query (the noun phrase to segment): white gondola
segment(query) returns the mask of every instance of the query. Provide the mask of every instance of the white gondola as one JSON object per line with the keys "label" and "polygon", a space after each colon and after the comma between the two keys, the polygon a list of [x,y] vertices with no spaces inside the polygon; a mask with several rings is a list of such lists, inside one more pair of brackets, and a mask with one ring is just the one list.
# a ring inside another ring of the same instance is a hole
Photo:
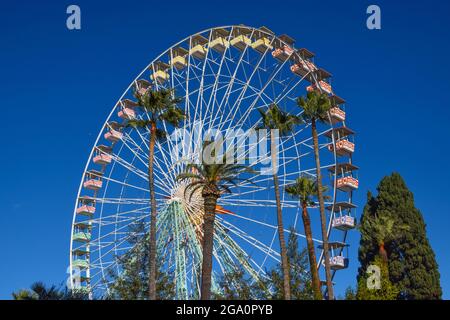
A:
{"label": "white gondola", "polygon": [[352,212],[356,207],[355,205],[349,202],[338,202],[325,208],[328,210],[333,211],[334,217],[332,221],[332,227],[339,230],[345,231],[356,228],[356,219],[352,213]]}
{"label": "white gondola", "polygon": [[189,54],[194,57],[198,59],[205,59],[208,49],[206,46],[208,42],[208,39],[200,35],[196,35],[191,38],[192,43],[191,45],[191,49],[189,50]]}
{"label": "white gondola", "polygon": [[[330,252],[330,268],[333,270],[339,270],[347,268],[349,263],[349,259],[343,255],[344,248],[347,247],[348,249],[348,244],[341,242],[329,242],[328,245]],[[323,249],[323,245],[319,245],[319,249]],[[322,261],[323,266],[325,263],[325,261]]]}

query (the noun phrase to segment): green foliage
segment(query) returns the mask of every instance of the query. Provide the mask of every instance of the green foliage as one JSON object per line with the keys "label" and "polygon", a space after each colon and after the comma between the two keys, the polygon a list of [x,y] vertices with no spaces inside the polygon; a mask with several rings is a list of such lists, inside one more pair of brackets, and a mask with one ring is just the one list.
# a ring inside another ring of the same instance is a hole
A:
{"label": "green foliage", "polygon": [[[298,199],[301,203],[305,203],[309,206],[313,206],[317,204],[315,200],[318,195],[318,187],[317,182],[312,179],[308,177],[299,177],[292,185],[286,186],[285,191],[292,197]],[[324,193],[328,191],[328,189],[326,186],[322,186],[322,192]],[[325,201],[331,198],[328,196],[324,196]]]}
{"label": "green foliage", "polygon": [[[220,294],[216,293],[214,298],[228,300],[250,300],[254,299],[261,300],[280,300],[284,299],[283,282],[283,273],[281,263],[279,263],[267,272],[268,277],[260,281],[254,281],[248,276],[242,268],[237,268],[232,272],[226,273],[221,279],[219,283],[222,290]],[[311,277],[308,268],[308,258],[306,249],[300,249],[298,245],[298,237],[292,228],[288,242],[287,251],[290,268],[290,277],[291,299],[298,300],[313,300],[313,291],[311,285]]]}
{"label": "green foliage", "polygon": [[292,197],[299,199],[300,202],[309,206],[315,205],[315,201],[314,199],[317,195],[317,186],[316,182],[309,178],[305,177],[301,177],[296,179],[295,183],[290,185],[285,188],[286,193],[287,193]]}
{"label": "green foliage", "polygon": [[279,108],[277,104],[272,104],[265,113],[262,109],[258,109],[262,119],[262,125],[258,128],[273,129],[278,129],[280,136],[284,136],[288,134],[293,130],[295,125],[301,123],[301,119],[294,115],[289,114]]}
{"label": "green foliage", "polygon": [[[296,300],[312,300],[314,296],[311,284],[311,275],[309,271],[309,266],[307,250],[305,248],[300,249],[298,245],[298,237],[295,233],[295,230],[291,228],[291,230],[288,241],[287,253],[290,269],[290,277],[291,299]],[[265,281],[265,287],[271,288],[272,293],[265,298],[278,300],[284,298],[283,291],[283,276],[281,264],[278,264],[277,266],[269,271],[269,279]]]}
{"label": "green foliage", "polygon": [[22,289],[12,293],[13,300],[88,300],[88,295],[83,292],[75,290],[70,290],[67,288],[61,288],[54,285],[48,286],[42,282],[34,282],[30,287],[30,289]]}
{"label": "green foliage", "polygon": [[237,186],[237,182],[246,181],[252,182],[248,179],[240,178],[240,175],[247,173],[248,174],[252,174],[255,172],[249,167],[244,165],[234,164],[227,164],[224,158],[220,163],[212,163],[210,164],[203,162],[201,164],[191,163],[186,166],[185,171],[177,176],[177,181],[187,181],[188,184],[185,190],[190,197],[198,190],[216,193],[217,196],[224,193],[232,193],[230,187]]}
{"label": "green foliage", "polygon": [[[109,274],[112,279],[110,286],[110,292],[109,299],[128,300],[143,300],[148,299],[148,290],[149,283],[148,279],[149,265],[149,247],[148,234],[144,234],[144,225],[140,223],[131,228],[130,233],[129,244],[133,247],[129,251],[121,256],[117,257],[120,274],[113,270],[109,270]],[[174,299],[175,295],[175,287],[173,274],[160,272],[160,269],[163,259],[157,256],[161,253],[157,253],[156,292],[156,298],[159,300],[165,300]]]}
{"label": "green foliage", "polygon": [[34,282],[30,287],[30,289],[24,289],[19,291],[12,294],[14,300],[62,300],[64,294],[54,285],[50,286],[46,286],[43,282]]}
{"label": "green foliage", "polygon": [[367,284],[368,277],[372,275],[366,274],[359,279],[358,284],[358,288],[356,296],[356,300],[394,300],[398,297],[399,293],[398,289],[389,279],[389,274],[387,264],[380,256],[376,256],[374,261],[371,264],[380,268],[380,288],[369,288]]}
{"label": "green foliage", "polygon": [[163,121],[175,127],[179,126],[181,121],[185,118],[185,114],[183,110],[177,106],[182,100],[177,97],[173,97],[173,90],[163,89],[159,91],[148,90],[142,95],[135,91],[135,96],[138,105],[146,114],[149,119],[136,119],[128,121],[125,126],[137,129],[151,128],[153,127],[157,140],[163,140],[166,136],[166,132],[162,129],[157,127],[160,122]]}
{"label": "green foliage", "polygon": [[235,267],[234,270],[226,273],[222,276],[219,282],[219,286],[222,292],[218,293],[214,293],[213,299],[220,300],[251,300],[264,299],[267,295],[267,289],[262,281],[254,281],[245,271],[242,267]]}
{"label": "green foliage", "polygon": [[[426,236],[426,226],[420,211],[415,208],[413,195],[408,189],[404,181],[398,173],[394,173],[382,179],[377,189],[378,194],[375,198],[370,192],[361,219],[361,238],[359,252],[360,267],[358,276],[358,280],[365,276],[365,271],[380,252],[380,237],[388,241],[384,245],[388,261],[389,280],[399,288],[398,299],[440,299],[442,295],[442,290],[440,286],[440,277],[434,253]],[[379,227],[384,224],[384,228]]]}
{"label": "green foliage", "polygon": [[314,120],[325,121],[328,119],[328,112],[331,107],[331,103],[329,98],[326,94],[315,91],[308,92],[306,97],[300,97],[297,99],[297,103],[303,110],[301,117],[305,122],[309,122],[314,119]]}
{"label": "green foliage", "polygon": [[344,300],[355,300],[357,299],[355,289],[350,286],[346,288],[344,296]]}

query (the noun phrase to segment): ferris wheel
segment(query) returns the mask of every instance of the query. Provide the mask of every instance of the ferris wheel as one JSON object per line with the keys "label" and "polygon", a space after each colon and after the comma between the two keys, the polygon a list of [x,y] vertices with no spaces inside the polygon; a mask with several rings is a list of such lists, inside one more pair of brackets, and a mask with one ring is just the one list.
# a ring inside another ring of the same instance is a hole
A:
{"label": "ferris wheel", "polygon": [[[292,38],[286,35],[277,36],[269,29],[236,25],[209,29],[187,37],[161,53],[134,79],[113,107],[102,127],[91,151],[81,180],[74,210],[70,244],[70,283],[92,294],[101,295],[108,292],[111,282],[111,272],[122,273],[117,258],[133,249],[130,238],[135,235],[132,226],[141,223],[148,228],[150,213],[147,154],[149,149],[149,132],[126,129],[122,124],[131,119],[146,119],[146,115],[138,106],[132,94],[136,91],[171,89],[175,96],[182,98],[180,106],[185,111],[186,119],[183,125],[187,132],[241,130],[245,132],[261,125],[259,109],[275,104],[289,113],[300,115],[302,111],[296,104],[296,98],[313,89],[329,95],[332,105],[327,122],[318,125],[319,147],[322,177],[329,197],[326,201],[329,246],[331,251],[330,264],[334,275],[336,271],[347,267],[348,263],[344,248],[347,232],[355,227],[354,207],[351,193],[358,188],[357,167],[351,162],[355,146],[353,139],[354,132],[346,126],[345,101],[334,93],[331,84],[331,74],[317,66],[312,52],[304,48],[296,49]],[[200,196],[185,198],[184,185],[175,179],[202,148],[202,142],[190,135],[188,148],[181,155],[177,142],[170,138],[156,142],[154,171],[158,217],[157,224],[158,253],[163,271],[174,275],[177,299],[197,298],[200,287],[198,271],[201,264],[202,201]],[[218,281],[222,275],[239,265],[253,281],[267,277],[266,270],[280,262],[280,250],[277,238],[276,203],[272,176],[258,171],[251,182],[243,181],[232,187],[232,193],[224,195],[218,201],[214,239],[213,290],[221,291]],[[285,230],[286,236],[295,231],[302,245],[306,245],[299,204],[282,191],[300,175],[316,178],[316,172],[310,123],[303,123],[287,136],[281,137],[277,154],[279,165],[278,173]],[[317,267],[323,277],[323,255],[318,207],[309,207],[319,257]],[[266,159],[262,158],[252,164],[255,169],[263,167]],[[170,137],[176,130],[163,122],[164,129]],[[248,151],[255,146],[247,142]]]}

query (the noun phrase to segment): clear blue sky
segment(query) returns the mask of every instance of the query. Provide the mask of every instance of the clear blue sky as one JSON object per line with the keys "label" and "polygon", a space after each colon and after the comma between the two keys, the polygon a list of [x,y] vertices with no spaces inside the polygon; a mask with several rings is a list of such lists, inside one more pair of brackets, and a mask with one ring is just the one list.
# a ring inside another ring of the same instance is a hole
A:
{"label": "clear blue sky", "polygon": [[[97,133],[114,103],[133,78],[159,53],[182,38],[209,27],[242,23],[255,27],[266,25],[278,34],[287,33],[296,38],[298,47],[307,47],[317,54],[321,65],[333,73],[335,87],[346,100],[351,126],[357,133],[357,152],[354,160],[360,167],[360,188],[355,202],[362,207],[367,189],[374,190],[380,178],[394,171],[400,172],[415,195],[416,205],[424,214],[429,238],[437,256],[445,298],[450,298],[450,255],[449,245],[450,205],[448,200],[450,116],[448,98],[450,86],[450,45],[448,40],[450,5],[448,1],[304,1],[225,1],[178,1],[162,2],[128,0],[123,2],[111,1],[75,1],[82,9],[82,31],[70,31],[65,27],[67,1],[11,1],[2,3],[0,14],[0,86],[2,126],[0,209],[0,298],[9,298],[12,291],[24,287],[37,280],[53,283],[62,283],[66,275],[73,204],[84,165]],[[349,285],[355,285],[358,235],[350,236],[351,268],[339,274],[337,290],[340,294]],[[382,31],[369,31],[365,25],[367,5],[375,3],[382,8]]]}

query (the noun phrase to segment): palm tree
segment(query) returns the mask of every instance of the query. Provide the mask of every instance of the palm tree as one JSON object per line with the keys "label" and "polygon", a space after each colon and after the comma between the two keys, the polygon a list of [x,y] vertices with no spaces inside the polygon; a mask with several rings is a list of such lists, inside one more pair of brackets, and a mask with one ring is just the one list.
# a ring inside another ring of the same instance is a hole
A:
{"label": "palm tree", "polygon": [[300,96],[297,100],[297,105],[303,109],[302,117],[304,121],[311,123],[312,134],[316,167],[316,175],[318,190],[318,195],[320,214],[325,263],[325,269],[328,298],[333,301],[334,297],[331,275],[330,260],[326,221],[323,192],[320,160],[319,153],[319,148],[317,128],[317,122],[323,122],[327,120],[329,116],[329,111],[331,107],[331,103],[327,95],[316,91],[309,91],[306,98]]}
{"label": "palm tree", "polygon": [[309,206],[316,205],[312,198],[317,196],[318,192],[317,183],[309,178],[305,177],[299,177],[295,183],[285,188],[286,193],[287,193],[293,197],[299,199],[302,209],[302,218],[306,237],[309,260],[310,268],[312,279],[312,286],[314,294],[314,298],[318,300],[322,300],[322,295],[320,285],[320,281],[317,267],[317,263],[311,228],[311,223],[309,214],[307,208]]}
{"label": "palm tree", "polygon": [[409,230],[409,226],[404,224],[400,225],[396,224],[394,219],[391,217],[383,215],[384,216],[370,216],[364,217],[360,227],[365,232],[361,232],[363,239],[369,235],[370,235],[370,239],[375,239],[377,243],[378,249],[378,253],[382,260],[382,262],[387,264],[388,260],[388,254],[386,250],[386,246],[397,240],[401,235],[405,231]]}
{"label": "palm tree", "polygon": [[64,293],[59,290],[55,285],[48,287],[42,282],[36,282],[31,285],[29,290],[27,289],[12,293],[13,299],[16,300],[60,300],[64,297]]}
{"label": "palm tree", "polygon": [[[287,254],[286,243],[284,237],[284,228],[282,218],[282,212],[279,187],[277,161],[276,142],[275,137],[272,133],[270,134],[271,140],[272,174],[273,176],[277,210],[277,221],[281,255],[281,262],[283,273],[283,285],[284,297],[286,300],[290,300],[290,289],[289,268]],[[281,110],[276,104],[272,104],[266,112],[260,109],[257,110],[261,113],[262,123],[261,128],[272,130],[278,130],[280,137],[288,135],[293,129],[296,124],[300,123],[300,119],[296,115],[291,115]]]}
{"label": "palm tree", "polygon": [[232,193],[230,186],[237,186],[237,181],[250,181],[247,179],[242,179],[238,177],[244,173],[253,173],[253,170],[247,166],[234,164],[226,164],[224,160],[219,163],[208,164],[204,161],[200,164],[191,163],[187,165],[185,172],[178,175],[177,180],[187,182],[185,193],[189,193],[191,198],[196,191],[201,191],[204,204],[203,233],[202,254],[203,258],[202,262],[201,285],[201,300],[209,300],[211,295],[212,258],[213,250],[214,226],[217,202],[221,195],[225,193]]}
{"label": "palm tree", "polygon": [[148,177],[151,207],[150,239],[149,254],[149,300],[156,300],[156,224],[157,214],[154,183],[154,150],[156,141],[165,138],[166,132],[157,126],[163,121],[177,128],[186,115],[177,105],[182,100],[173,96],[173,91],[164,89],[159,91],[148,90],[142,95],[135,91],[135,95],[138,104],[144,111],[147,115],[147,119],[128,120],[126,127],[149,130],[150,134],[149,139],[148,170]]}

